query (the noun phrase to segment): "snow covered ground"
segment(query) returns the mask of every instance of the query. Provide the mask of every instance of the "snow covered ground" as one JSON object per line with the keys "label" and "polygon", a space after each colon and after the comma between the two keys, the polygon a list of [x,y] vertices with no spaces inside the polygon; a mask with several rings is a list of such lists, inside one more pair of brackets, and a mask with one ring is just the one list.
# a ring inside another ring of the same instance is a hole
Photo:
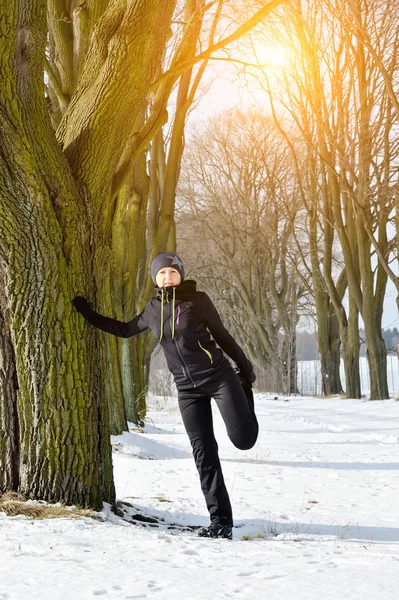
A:
{"label": "snow covered ground", "polygon": [[111,600],[130,599],[181,600],[262,600],[343,600],[397,600],[399,591],[399,403],[393,399],[381,402],[296,397],[275,399],[265,395],[257,395],[256,400],[261,430],[258,442],[252,451],[240,452],[230,444],[219,416],[215,411],[215,424],[225,476],[235,512],[234,541],[198,539],[194,532],[167,528],[171,525],[201,525],[209,523],[191,453],[174,400],[154,399],[145,432],[132,430],[113,439],[115,476],[118,498],[132,504],[131,511],[164,519],[158,527],[132,525],[104,510],[105,521],[60,519],[43,521],[0,515],[0,600],[86,600],[98,597]]}

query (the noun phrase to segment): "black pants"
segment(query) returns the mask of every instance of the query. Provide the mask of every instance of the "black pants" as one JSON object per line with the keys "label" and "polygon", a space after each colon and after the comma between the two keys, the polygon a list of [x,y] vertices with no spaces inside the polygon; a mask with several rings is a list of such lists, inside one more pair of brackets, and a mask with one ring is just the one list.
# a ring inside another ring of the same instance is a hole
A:
{"label": "black pants", "polygon": [[211,521],[229,524],[233,524],[232,510],[227,490],[225,485],[218,453],[218,447],[214,434],[211,405],[211,397],[215,399],[225,424],[228,436],[234,445],[243,451],[252,448],[257,440],[258,432],[258,425],[253,407],[249,401],[235,372],[231,369],[221,374],[220,378],[197,388],[178,391],[179,407],[185,428],[189,437],[203,492]]}

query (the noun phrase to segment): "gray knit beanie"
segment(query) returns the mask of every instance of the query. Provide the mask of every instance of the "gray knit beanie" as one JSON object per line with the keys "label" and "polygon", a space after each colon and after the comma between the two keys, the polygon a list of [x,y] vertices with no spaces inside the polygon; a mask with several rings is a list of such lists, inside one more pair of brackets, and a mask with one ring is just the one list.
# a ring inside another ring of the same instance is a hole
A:
{"label": "gray knit beanie", "polygon": [[182,261],[176,253],[170,252],[162,252],[157,255],[153,260],[151,264],[151,276],[155,285],[156,283],[156,276],[159,270],[166,267],[172,267],[177,270],[180,274],[182,282],[184,280],[185,272],[184,265]]}

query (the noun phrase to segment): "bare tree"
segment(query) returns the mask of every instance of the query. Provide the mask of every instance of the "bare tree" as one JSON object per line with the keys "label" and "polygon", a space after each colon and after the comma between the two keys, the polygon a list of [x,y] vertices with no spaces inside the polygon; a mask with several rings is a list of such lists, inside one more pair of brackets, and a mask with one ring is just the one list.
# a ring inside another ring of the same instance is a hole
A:
{"label": "bare tree", "polygon": [[[347,381],[347,394],[355,397],[360,394],[358,363],[359,350],[358,317],[359,312],[364,320],[371,378],[371,399],[382,399],[388,396],[386,373],[386,354],[381,332],[382,309],[388,272],[382,263],[376,266],[370,242],[371,232],[377,236],[379,252],[387,259],[390,249],[387,237],[387,227],[393,206],[392,185],[396,178],[397,134],[394,128],[392,104],[380,71],[371,57],[363,40],[347,29],[354,10],[366,30],[382,5],[378,2],[327,2],[308,3],[297,1],[284,14],[284,29],[278,34],[285,36],[287,46],[293,49],[289,62],[271,88],[266,72],[262,81],[272,102],[275,118],[294,156],[299,151],[295,140],[298,132],[308,159],[308,174],[306,186],[302,183],[304,205],[308,206],[312,247],[316,248],[312,263],[315,290],[326,290],[338,321]],[[345,268],[340,277],[334,276],[333,263],[333,245],[335,236],[339,241]],[[389,61],[392,53],[390,29],[378,31],[380,48],[385,48]],[[346,284],[349,292],[349,314],[344,308],[342,297]],[[302,165],[297,159],[297,171],[303,181]],[[321,319],[322,302],[318,309],[319,326]],[[290,121],[295,124],[294,128],[285,126]],[[323,245],[315,247],[320,238]]]}
{"label": "bare tree", "polygon": [[[212,119],[192,137],[184,165],[184,184],[181,188],[181,198],[184,207],[179,218],[180,246],[191,259],[194,274],[217,298],[225,319],[247,350],[251,358],[265,374],[263,384],[271,391],[296,392],[296,326],[305,290],[298,276],[292,237],[293,224],[297,215],[297,191],[290,175],[290,162],[278,134],[269,119],[258,113],[241,114],[235,110]],[[194,228],[196,241],[193,245]]]}

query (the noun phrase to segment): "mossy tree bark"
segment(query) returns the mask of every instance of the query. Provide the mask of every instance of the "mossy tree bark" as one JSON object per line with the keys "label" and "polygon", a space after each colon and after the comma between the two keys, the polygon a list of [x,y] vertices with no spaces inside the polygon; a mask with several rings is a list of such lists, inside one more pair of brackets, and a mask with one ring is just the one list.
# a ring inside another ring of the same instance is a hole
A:
{"label": "mossy tree bark", "polygon": [[42,79],[46,33],[45,12],[42,2],[13,2],[1,19],[3,50],[0,59],[2,76],[8,85],[1,85],[0,190],[0,254],[3,288],[0,314],[6,323],[1,336],[7,387],[2,389],[2,414],[7,413],[10,433],[15,431],[6,451],[1,447],[0,462],[9,474],[2,488],[18,489],[29,496],[101,508],[103,499],[112,503],[114,496],[107,407],[103,402],[100,370],[96,369],[94,332],[85,337],[85,344],[81,343],[84,325],[69,303],[78,288],[93,290],[92,269],[89,247],[90,231],[87,221],[85,202],[52,133],[44,100]]}
{"label": "mossy tree bark", "polygon": [[[14,349],[8,324],[9,320],[7,313],[6,298],[4,293],[0,292],[1,296],[0,307],[0,428],[0,491],[17,489],[19,482],[19,446],[20,442],[17,403],[17,393],[18,387]],[[0,289],[5,291],[5,280],[0,274]]]}
{"label": "mossy tree bark", "polygon": [[[103,281],[104,269],[100,275],[100,256],[104,257],[104,221],[97,212],[93,223],[93,183],[101,179],[108,184],[107,165],[96,163],[95,176],[84,181],[84,171],[73,169],[80,161],[67,163],[53,135],[45,107],[42,80],[46,39],[45,7],[32,1],[22,7],[18,2],[10,8],[2,22],[6,31],[14,32],[7,40],[7,48],[2,57],[2,71],[9,85],[2,88],[1,241],[1,253],[7,279],[6,307],[10,306],[10,325],[18,384],[16,413],[12,413],[13,398],[7,398],[7,419],[18,417],[19,449],[18,473],[10,472],[7,481],[31,496],[100,507],[102,500],[112,501],[114,496],[107,410],[100,404],[107,399],[101,377],[105,370],[94,331],[88,332],[80,316],[73,311],[69,300],[78,292],[95,299],[94,273],[97,283]],[[136,111],[144,97],[143,70],[148,89],[153,74],[148,67],[153,54],[161,54],[170,31],[164,3],[154,27],[164,33],[154,51],[145,53],[136,45],[134,58],[142,70],[137,67],[138,95],[130,98]],[[82,142],[83,164],[88,169],[89,156],[85,154]],[[93,266],[93,245],[99,251]],[[79,147],[76,143],[72,159],[77,159]],[[91,112],[91,126],[99,122]],[[85,344],[77,343],[85,330]],[[139,27],[149,24],[137,18]],[[4,455],[4,462],[10,465],[13,461]],[[173,2],[166,7],[172,15]],[[3,348],[9,338],[2,337]],[[7,373],[15,366],[7,364]],[[123,53],[114,52],[120,60]],[[13,444],[7,442],[8,453]],[[7,352],[8,362],[13,353]],[[68,134],[74,127],[66,127]]]}

